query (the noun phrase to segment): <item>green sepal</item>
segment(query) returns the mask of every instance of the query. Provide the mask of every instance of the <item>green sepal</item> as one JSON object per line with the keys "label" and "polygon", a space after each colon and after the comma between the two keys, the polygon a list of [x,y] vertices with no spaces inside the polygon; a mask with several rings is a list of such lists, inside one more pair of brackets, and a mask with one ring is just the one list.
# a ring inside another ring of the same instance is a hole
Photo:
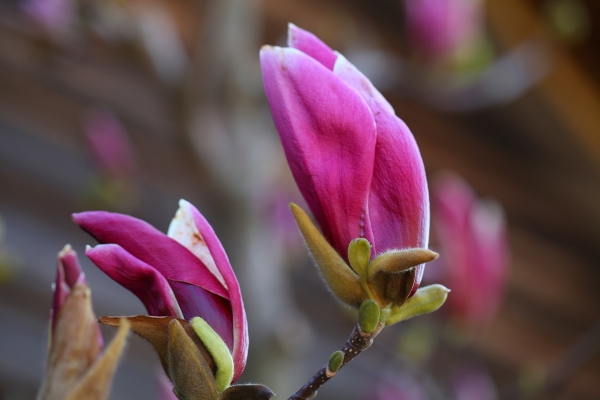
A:
{"label": "green sepal", "polygon": [[359,312],[359,324],[362,331],[366,333],[371,333],[375,331],[379,323],[380,317],[380,307],[376,300],[371,299],[367,299],[361,304]]}
{"label": "green sepal", "polygon": [[267,400],[271,398],[275,395],[269,388],[263,385],[257,384],[244,384],[242,385],[235,385],[228,388],[219,396],[219,400]]}
{"label": "green sepal", "polygon": [[169,329],[169,323],[176,318],[177,320],[194,343],[204,359],[211,369],[212,373],[216,374],[216,366],[209,351],[194,330],[190,323],[183,319],[179,319],[172,316],[156,316],[138,315],[140,316],[120,317],[111,317],[107,316],[99,318],[99,322],[105,325],[116,327],[120,326],[121,318],[125,318],[130,322],[132,332],[148,341],[155,347],[162,365],[167,376],[169,375],[168,345]]}
{"label": "green sepal", "polygon": [[366,280],[368,267],[370,261],[371,253],[371,246],[367,239],[362,238],[358,238],[351,241],[348,248],[348,258],[351,267],[360,277],[364,277]]}
{"label": "green sepal", "polygon": [[450,290],[444,286],[439,284],[435,284],[424,287],[418,289],[415,294],[411,297],[400,307],[392,306],[392,311],[386,322],[387,327],[388,326],[413,317],[435,311],[441,307],[444,303]]}
{"label": "green sepal", "polygon": [[291,202],[290,207],[297,224],[303,236],[309,250],[329,290],[342,302],[352,307],[359,308],[362,302],[367,296],[360,283],[359,276],[348,266],[344,260],[327,241],[321,234],[304,211],[300,207]]}
{"label": "green sepal", "polygon": [[169,377],[175,388],[178,397],[186,399],[203,400],[214,400],[218,399],[217,387],[210,367],[193,341],[184,329],[177,319],[173,319],[168,326],[169,333],[168,342],[168,353]]}
{"label": "green sepal", "polygon": [[345,355],[342,351],[338,350],[331,355],[328,362],[328,367],[329,371],[333,372],[337,372],[341,367],[343,363]]}
{"label": "green sepal", "polygon": [[419,265],[433,260],[437,258],[438,254],[427,249],[415,248],[414,249],[398,250],[389,251],[379,256],[372,261],[369,266],[367,285],[369,286],[372,297],[376,299],[382,308],[392,303],[399,307],[405,302],[412,291],[416,277],[415,267]]}
{"label": "green sepal", "polygon": [[435,260],[438,256],[438,254],[430,250],[422,248],[411,248],[413,249],[397,250],[392,250],[382,254],[375,258],[369,265],[369,277],[373,276],[380,272],[395,273],[402,272],[415,267],[421,264]]}
{"label": "green sepal", "polygon": [[233,378],[234,370],[233,360],[230,352],[227,346],[219,335],[200,317],[193,317],[190,322],[191,326],[210,353],[216,365],[217,369],[215,375],[215,380],[218,393],[221,393],[229,387]]}

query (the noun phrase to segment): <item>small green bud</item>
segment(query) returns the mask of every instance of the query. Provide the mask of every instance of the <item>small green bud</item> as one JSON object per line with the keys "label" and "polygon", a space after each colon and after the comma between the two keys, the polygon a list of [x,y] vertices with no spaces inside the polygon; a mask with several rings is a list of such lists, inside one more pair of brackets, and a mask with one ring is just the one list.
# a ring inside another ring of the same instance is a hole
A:
{"label": "small green bud", "polygon": [[190,322],[191,326],[209,351],[217,367],[215,375],[215,380],[218,393],[222,392],[228,388],[233,378],[234,366],[232,357],[227,346],[218,334],[200,317],[194,317]]}
{"label": "small green bud", "polygon": [[345,355],[342,351],[338,350],[332,354],[328,362],[328,367],[329,371],[333,372],[337,372],[341,367],[344,360]]}
{"label": "small green bud", "polygon": [[366,279],[367,269],[370,261],[371,251],[371,246],[367,239],[362,238],[358,238],[351,241],[348,248],[348,257],[350,265],[355,272],[360,276]]}
{"label": "small green bud", "polygon": [[441,307],[444,303],[450,290],[443,285],[435,284],[420,288],[419,288],[413,296],[407,299],[407,300],[401,307],[393,306],[391,315],[387,319],[386,324],[388,326],[413,317],[435,311]]}
{"label": "small green bud", "polygon": [[359,322],[361,330],[366,333],[371,333],[375,331],[378,325],[380,317],[380,309],[379,305],[375,300],[371,299],[366,299],[361,305],[359,312]]}

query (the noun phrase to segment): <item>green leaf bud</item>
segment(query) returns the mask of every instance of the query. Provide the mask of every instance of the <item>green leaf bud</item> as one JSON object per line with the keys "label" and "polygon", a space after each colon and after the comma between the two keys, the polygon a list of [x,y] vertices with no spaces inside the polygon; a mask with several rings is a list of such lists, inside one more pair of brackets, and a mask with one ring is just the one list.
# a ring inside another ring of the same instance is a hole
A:
{"label": "green leaf bud", "polygon": [[418,289],[415,294],[411,297],[400,307],[394,306],[392,307],[392,311],[386,322],[388,326],[413,317],[435,311],[441,307],[444,303],[450,290],[443,285],[436,284],[423,287]]}
{"label": "green leaf bud", "polygon": [[359,312],[359,322],[361,330],[366,333],[371,333],[375,331],[379,323],[380,315],[380,306],[375,300],[371,299],[366,299],[361,305]]}
{"label": "green leaf bud", "polygon": [[328,363],[328,367],[329,371],[336,373],[341,367],[344,360],[345,355],[342,351],[338,350],[338,351],[334,352],[329,359]]}
{"label": "green leaf bud", "polygon": [[348,248],[348,257],[350,265],[355,272],[360,276],[366,279],[367,275],[367,271],[370,260],[371,254],[371,246],[367,239],[362,238],[358,238],[351,241]]}

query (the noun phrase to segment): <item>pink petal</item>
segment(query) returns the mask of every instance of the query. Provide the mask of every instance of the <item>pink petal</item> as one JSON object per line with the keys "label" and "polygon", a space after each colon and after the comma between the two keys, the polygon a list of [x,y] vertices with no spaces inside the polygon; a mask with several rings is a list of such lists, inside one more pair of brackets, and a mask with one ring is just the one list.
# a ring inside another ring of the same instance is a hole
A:
{"label": "pink petal", "polygon": [[369,201],[369,213],[374,234],[377,251],[383,251],[394,248],[401,249],[418,247],[427,248],[429,232],[429,201],[427,183],[423,163],[415,140],[407,126],[398,118],[394,115],[382,112],[376,117],[378,133],[374,172]]}
{"label": "pink petal", "polygon": [[287,159],[300,190],[310,207],[325,236],[342,256],[347,257],[347,248],[352,239],[363,236],[372,242],[372,238],[367,211],[367,198],[373,171],[376,135],[374,119],[364,100],[350,87],[314,59],[295,49],[264,46],[261,52],[261,63],[265,90],[275,124],[280,136]]}
{"label": "pink petal", "polygon": [[231,303],[231,308],[233,316],[233,346],[232,353],[234,364],[234,382],[239,378],[245,367],[247,357],[248,345],[248,336],[246,314],[242,299],[241,292],[237,279],[222,245],[214,231],[208,222],[198,210],[191,204],[182,199],[180,203],[182,207],[188,207],[194,217],[195,223],[211,254],[219,271],[223,278],[228,289]]}
{"label": "pink petal", "polygon": [[194,317],[199,316],[207,322],[215,332],[217,332],[230,349],[234,346],[233,322],[231,305],[229,300],[222,298],[204,290],[200,287],[183,282],[169,281],[180,305],[185,319],[189,320]]}
{"label": "pink petal", "polygon": [[[401,249],[417,247],[427,248],[429,233],[429,200],[426,176],[422,159],[414,137],[404,122],[395,116],[393,108],[362,73],[340,55],[333,71],[357,91],[366,101],[375,117],[377,129],[377,139],[373,175],[369,198],[369,215],[374,237],[374,251],[380,253],[390,249]],[[417,276],[412,294],[418,287],[423,276],[424,264],[417,268]]]}
{"label": "pink petal", "polygon": [[391,105],[385,98],[373,85],[367,77],[342,55],[339,54],[333,69],[334,73],[342,79],[360,94],[365,100],[371,109],[373,111],[381,109],[391,114],[395,114],[393,107]]}
{"label": "pink petal", "polygon": [[180,318],[184,316],[181,311],[172,289],[164,276],[151,266],[133,256],[120,246],[115,244],[103,244],[95,247],[86,249],[86,255],[104,272],[112,279],[136,295],[144,304],[150,315],[157,316],[175,316]]}
{"label": "pink petal", "polygon": [[298,27],[291,23],[288,23],[288,46],[301,51],[316,60],[329,70],[333,70],[337,58],[337,54],[314,34]]}
{"label": "pink petal", "polygon": [[101,243],[114,243],[119,245],[136,258],[150,265],[169,280],[185,282],[202,288],[227,299],[228,293],[218,280],[197,257],[180,244],[142,220],[122,214],[98,211],[73,214],[73,220],[83,229],[93,236]]}

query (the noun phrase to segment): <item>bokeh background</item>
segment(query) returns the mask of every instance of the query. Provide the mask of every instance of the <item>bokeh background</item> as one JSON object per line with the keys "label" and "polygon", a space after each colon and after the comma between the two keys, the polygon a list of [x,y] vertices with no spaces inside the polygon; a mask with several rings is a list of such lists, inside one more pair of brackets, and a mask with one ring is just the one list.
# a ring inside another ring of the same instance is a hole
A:
{"label": "bokeh background", "polygon": [[[311,31],[358,66],[384,94],[417,138],[429,178],[433,179],[442,171],[455,171],[480,196],[501,204],[507,228],[508,261],[500,267],[507,282],[493,300],[499,304],[483,323],[472,326],[447,310],[384,330],[377,343],[320,391],[319,399],[600,399],[600,110],[600,3],[595,0],[439,0],[417,7],[418,0],[105,0],[4,0],[0,10],[0,399],[33,399],[43,373],[56,255],[67,242],[81,255],[93,240],[71,223],[70,213],[90,209],[106,209],[138,216],[165,232],[181,197],[193,202],[211,223],[224,244],[240,281],[250,326],[249,364],[240,382],[260,381],[285,399],[308,380],[345,341],[355,317],[342,309],[325,290],[307,256],[286,205],[291,201],[302,203],[285,161],[262,89],[258,52],[262,44],[284,45],[288,21]],[[132,336],[114,382],[111,399],[158,399],[159,364],[149,344]],[[97,315],[129,315],[145,313],[140,302],[82,258]],[[444,278],[443,252],[439,264],[428,267],[424,278],[431,283]],[[444,247],[432,237],[432,249]],[[108,340],[115,332],[102,329]]]}

